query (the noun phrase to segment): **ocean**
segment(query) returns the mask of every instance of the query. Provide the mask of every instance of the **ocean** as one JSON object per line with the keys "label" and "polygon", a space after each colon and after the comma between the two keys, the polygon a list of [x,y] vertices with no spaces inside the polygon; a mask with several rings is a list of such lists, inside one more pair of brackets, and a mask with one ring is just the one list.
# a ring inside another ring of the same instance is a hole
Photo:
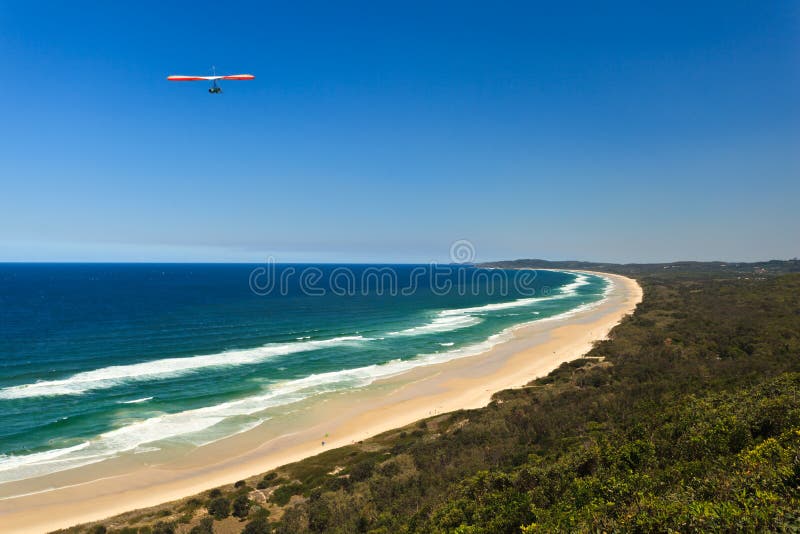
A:
{"label": "ocean", "polygon": [[66,470],[116,457],[177,445],[195,447],[250,429],[299,403],[345,390],[368,387],[373,381],[421,366],[477,354],[509,338],[515,325],[565,316],[602,300],[610,282],[599,276],[571,272],[486,270],[464,265],[31,264],[0,264],[0,484]]}

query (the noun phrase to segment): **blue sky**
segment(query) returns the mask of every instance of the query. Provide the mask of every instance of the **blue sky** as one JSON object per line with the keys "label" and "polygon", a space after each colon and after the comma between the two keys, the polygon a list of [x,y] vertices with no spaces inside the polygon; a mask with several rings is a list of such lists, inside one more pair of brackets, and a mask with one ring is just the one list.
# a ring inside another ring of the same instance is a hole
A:
{"label": "blue sky", "polygon": [[[465,238],[474,243],[480,260],[527,257],[621,261],[697,259],[749,260],[800,256],[800,6],[795,2],[554,3],[386,2],[4,2],[0,3],[0,61],[6,74],[2,89],[3,140],[0,144],[0,261],[260,261],[271,255],[279,261],[446,261],[450,243]],[[219,72],[256,74],[255,82],[226,82],[223,95],[208,95],[205,83],[167,83],[167,74],[205,74],[213,63]]]}

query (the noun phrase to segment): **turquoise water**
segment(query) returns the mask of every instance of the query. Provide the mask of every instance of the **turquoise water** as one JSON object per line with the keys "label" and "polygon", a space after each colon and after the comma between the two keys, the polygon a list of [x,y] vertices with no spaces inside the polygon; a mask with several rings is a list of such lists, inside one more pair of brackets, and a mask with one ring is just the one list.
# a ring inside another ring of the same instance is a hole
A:
{"label": "turquoise water", "polygon": [[508,338],[513,325],[559,316],[601,300],[608,284],[604,278],[576,273],[544,271],[487,271],[468,266],[360,265],[291,265],[6,264],[0,268],[0,484],[88,464],[133,451],[157,448],[171,442],[198,445],[251,428],[266,420],[265,410],[290,409],[293,403],[333,391],[367,386],[375,380],[421,366],[478,353]]}

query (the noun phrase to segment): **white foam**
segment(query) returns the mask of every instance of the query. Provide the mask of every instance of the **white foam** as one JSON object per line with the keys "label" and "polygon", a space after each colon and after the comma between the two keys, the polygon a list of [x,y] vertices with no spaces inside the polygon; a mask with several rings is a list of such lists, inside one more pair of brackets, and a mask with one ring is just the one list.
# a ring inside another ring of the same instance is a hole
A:
{"label": "white foam", "polygon": [[468,327],[480,323],[482,319],[466,315],[445,315],[440,312],[430,323],[396,332],[392,332],[388,335],[399,336],[409,336],[433,333],[445,332]]}
{"label": "white foam", "polygon": [[396,336],[400,335],[407,336],[423,335],[450,331],[472,326],[481,322],[481,318],[475,316],[492,312],[530,306],[544,302],[575,296],[579,287],[589,284],[588,275],[567,271],[563,271],[576,276],[573,281],[560,287],[558,294],[547,296],[522,298],[511,301],[464,308],[448,309],[439,311],[434,319],[426,324],[390,333],[389,335]]}
{"label": "white foam", "polygon": [[0,392],[0,399],[12,399],[42,396],[73,395],[92,390],[109,388],[125,382],[149,380],[173,377],[209,368],[252,364],[262,362],[273,357],[314,350],[366,340],[363,336],[345,336],[332,339],[268,344],[254,349],[234,350],[213,354],[188,357],[169,358],[128,365],[112,366],[76,374],[65,379],[42,381],[3,388]]}
{"label": "white foam", "polygon": [[439,313],[443,316],[471,314],[477,314],[528,306],[552,300],[575,296],[579,287],[589,284],[588,276],[584,274],[565,271],[576,276],[573,281],[560,287],[557,294],[548,296],[522,298],[513,301],[489,304],[480,306],[465,308],[444,310]]}
{"label": "white foam", "polygon": [[102,461],[103,457],[84,452],[91,444],[87,441],[74,446],[17,456],[13,455],[0,455],[0,483],[14,481],[85,465]]}
{"label": "white foam", "polygon": [[444,310],[439,313],[443,316],[448,316],[468,314],[479,313],[483,313],[531,305],[540,301],[547,297],[533,297],[529,298],[523,298],[508,302],[496,303],[473,307],[456,309]]}
{"label": "white foam", "polygon": [[559,290],[561,295],[572,296],[577,294],[577,288],[589,284],[588,276],[582,273],[566,271],[564,272],[575,275],[575,280],[563,286]]}
{"label": "white foam", "polygon": [[153,399],[152,395],[151,397],[148,397],[137,399],[126,401],[119,401],[119,404],[137,404],[141,403],[146,402]]}
{"label": "white foam", "polygon": [[615,282],[613,279],[605,277],[601,277],[605,282],[605,286],[603,290],[603,297],[605,298],[611,293],[615,286]]}
{"label": "white foam", "polygon": [[278,384],[269,389],[266,393],[220,404],[169,414],[164,414],[138,421],[104,433],[95,438],[76,446],[26,455],[0,457],[0,484],[73,468],[108,459],[127,451],[136,451],[143,445],[179,438],[190,441],[197,445],[211,442],[251,428],[263,422],[266,418],[247,418],[238,424],[229,425],[214,432],[213,428],[231,418],[251,415],[271,407],[299,401],[314,393],[301,394],[302,390],[323,386],[329,381],[325,375],[312,375],[305,378]]}

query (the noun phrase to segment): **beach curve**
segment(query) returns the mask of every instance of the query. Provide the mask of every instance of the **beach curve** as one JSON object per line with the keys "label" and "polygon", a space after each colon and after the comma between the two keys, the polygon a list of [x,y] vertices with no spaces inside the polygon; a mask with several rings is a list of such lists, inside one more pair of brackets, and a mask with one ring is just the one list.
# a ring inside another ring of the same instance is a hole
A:
{"label": "beach curve", "polygon": [[[97,466],[86,467],[96,478],[80,483],[70,483],[70,473],[57,473],[48,478],[59,489],[22,492],[31,481],[19,481],[17,496],[0,500],[0,518],[6,532],[39,532],[99,519],[129,510],[163,503],[261,472],[408,424],[433,414],[485,406],[497,391],[520,386],[587,352],[595,341],[606,337],[611,329],[641,301],[642,291],[635,281],[622,276],[591,272],[612,281],[613,285],[605,299],[594,306],[572,313],[567,317],[534,322],[515,328],[511,338],[483,353],[414,369],[400,376],[383,379],[378,391],[346,393],[321,406],[313,425],[298,427],[282,435],[263,435],[256,429],[195,450],[179,461],[146,467],[130,472],[110,475]],[[323,450],[319,437],[328,435]]]}

